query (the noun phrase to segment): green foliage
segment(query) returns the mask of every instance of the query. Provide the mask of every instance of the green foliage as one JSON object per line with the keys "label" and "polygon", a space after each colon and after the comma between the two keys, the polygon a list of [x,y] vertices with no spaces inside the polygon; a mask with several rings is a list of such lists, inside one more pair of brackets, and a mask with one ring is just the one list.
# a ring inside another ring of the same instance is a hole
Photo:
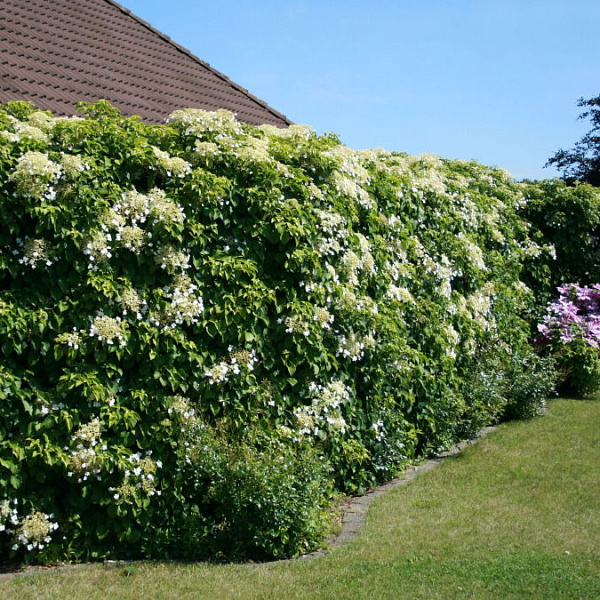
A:
{"label": "green foliage", "polygon": [[228,464],[210,490],[211,499],[217,506],[213,530],[216,555],[239,558],[286,558],[318,549],[328,526],[327,500],[331,497],[329,465],[311,446],[305,443],[291,445],[286,441],[267,437],[258,444],[235,444],[230,450]]}
{"label": "green foliage", "polygon": [[557,287],[564,283],[592,284],[600,280],[600,256],[598,243],[600,222],[600,190],[588,184],[578,184],[570,186],[559,180],[550,180],[523,184],[525,200],[519,207],[519,212],[531,225],[530,235],[537,243],[538,251],[530,253],[526,260],[523,279],[535,293],[538,301],[536,305],[539,319],[548,302],[555,297]]}
{"label": "green foliage", "polygon": [[[55,118],[18,102],[0,109],[0,463],[0,555],[26,560],[95,559],[110,557],[290,557],[315,547],[323,537],[324,510],[333,491],[358,492],[393,476],[417,455],[435,451],[501,417],[507,405],[532,402],[519,378],[531,376],[508,361],[486,361],[494,346],[518,357],[526,356],[533,296],[520,279],[526,257],[540,250],[519,213],[523,189],[501,170],[428,156],[412,157],[380,150],[353,152],[332,136],[317,136],[309,127],[293,126],[286,130],[240,124],[230,112],[177,111],[165,126],[148,126],[103,102],[81,107],[87,118]],[[501,391],[483,400],[483,372],[497,366]]]}
{"label": "green foliage", "polygon": [[525,419],[540,415],[546,409],[546,401],[554,394],[557,383],[556,359],[552,356],[543,357],[531,352],[525,352],[524,354],[511,357],[511,364],[512,368],[509,388],[507,392],[507,402],[503,414],[503,419]]}
{"label": "green foliage", "polygon": [[575,339],[568,344],[563,344],[555,350],[554,355],[559,366],[559,382],[561,390],[567,393],[585,396],[597,392],[600,387],[600,357],[597,349],[591,346],[583,339]]}
{"label": "green foliage", "polygon": [[547,165],[553,165],[563,173],[563,179],[569,183],[580,182],[585,182],[595,186],[600,186],[600,95],[589,99],[579,98],[578,107],[589,107],[578,118],[583,119],[590,118],[592,127],[575,145],[571,150],[560,149],[548,160]]}
{"label": "green foliage", "polygon": [[531,349],[524,346],[514,351],[500,343],[484,349],[479,356],[480,366],[472,373],[465,395],[467,409],[462,420],[458,422],[461,436],[472,436],[489,424],[502,420],[523,419],[533,417],[542,413],[546,406],[546,401],[554,394],[557,383],[557,375],[554,358],[550,356],[544,357],[540,356]]}

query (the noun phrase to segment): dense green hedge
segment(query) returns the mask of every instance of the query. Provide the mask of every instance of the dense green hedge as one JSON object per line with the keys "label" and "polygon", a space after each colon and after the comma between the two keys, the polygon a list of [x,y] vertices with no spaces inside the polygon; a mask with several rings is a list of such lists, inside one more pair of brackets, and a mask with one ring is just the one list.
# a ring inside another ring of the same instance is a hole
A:
{"label": "dense green hedge", "polygon": [[538,314],[542,314],[548,302],[557,296],[557,288],[564,283],[593,284],[600,281],[600,189],[584,183],[570,185],[555,179],[531,183],[526,181],[522,185],[525,200],[519,207],[518,212],[531,226],[530,237],[535,240],[543,251],[529,256],[525,263],[525,271],[523,279],[535,294],[537,300],[536,307]]}
{"label": "dense green hedge", "polygon": [[226,112],[178,111],[164,127],[121,116],[105,103],[85,107],[85,118],[55,118],[18,103],[0,108],[0,480],[0,556],[40,561],[113,557],[284,557],[316,548],[324,536],[329,502],[335,492],[359,492],[392,477],[416,456],[436,451],[505,416],[536,413],[551,386],[550,366],[531,352],[527,320],[535,300],[521,280],[524,262],[546,250],[529,237],[530,226],[519,213],[525,191],[502,170],[429,156],[414,157],[380,150],[353,152],[331,135],[318,136],[307,127],[249,127]]}

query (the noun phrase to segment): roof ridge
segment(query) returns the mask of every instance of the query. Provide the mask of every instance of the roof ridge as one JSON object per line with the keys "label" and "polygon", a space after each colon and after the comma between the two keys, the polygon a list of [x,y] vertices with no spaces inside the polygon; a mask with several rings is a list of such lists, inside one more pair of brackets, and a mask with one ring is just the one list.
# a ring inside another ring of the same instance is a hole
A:
{"label": "roof ridge", "polygon": [[251,100],[264,108],[274,116],[284,121],[289,125],[294,123],[286,116],[273,108],[265,102],[252,94],[245,88],[235,82],[203,60],[162,32],[124,6],[114,0],[105,0],[107,3],[112,5],[128,16],[132,18],[170,44],[179,51],[188,56],[227,83],[245,95]]}

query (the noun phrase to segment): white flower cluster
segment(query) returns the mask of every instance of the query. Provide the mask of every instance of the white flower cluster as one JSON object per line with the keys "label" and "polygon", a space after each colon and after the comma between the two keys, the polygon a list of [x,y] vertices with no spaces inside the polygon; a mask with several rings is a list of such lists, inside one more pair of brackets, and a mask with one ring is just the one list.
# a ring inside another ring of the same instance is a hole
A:
{"label": "white flower cluster", "polygon": [[344,254],[342,258],[343,271],[346,276],[348,284],[354,287],[359,287],[358,275],[361,265],[361,261],[358,255],[352,250],[347,250]]}
{"label": "white flower cluster", "polygon": [[494,292],[493,285],[489,285],[471,294],[466,297],[466,306],[472,318],[482,329],[487,330],[490,328],[491,322],[491,311],[493,303]]}
{"label": "white flower cluster", "polygon": [[119,245],[139,254],[141,250],[152,237],[152,233],[144,230],[141,225],[145,223],[150,212],[148,200],[146,196],[135,191],[131,191],[122,195],[121,201],[115,203],[101,223],[102,228],[105,233],[106,242]]}
{"label": "white flower cluster", "polygon": [[338,172],[333,172],[333,187],[338,193],[354,200],[360,205],[368,209],[374,208],[375,204],[370,195],[357,181]]}
{"label": "white flower cluster", "polygon": [[347,234],[346,228],[347,224],[345,217],[340,214],[331,208],[329,210],[319,209],[315,209],[315,213],[318,219],[317,226],[324,234],[339,236],[337,237],[345,238]]}
{"label": "white flower cluster", "polygon": [[156,489],[156,473],[158,469],[162,469],[162,461],[150,458],[153,450],[148,450],[145,457],[138,453],[131,454],[129,457],[130,468],[125,470],[123,483],[117,488],[110,488],[110,491],[114,492],[113,496],[114,500],[126,502],[136,496],[138,491],[147,496],[161,496],[161,491]]}
{"label": "white flower cluster", "polygon": [[361,234],[355,234],[358,240],[360,251],[360,255],[350,249],[346,250],[342,257],[343,274],[345,274],[348,284],[355,287],[359,287],[359,280],[358,276],[360,271],[366,275],[370,275],[376,272],[375,262],[373,257],[370,252],[370,246],[368,240]]}
{"label": "white flower cluster", "polygon": [[522,247],[523,250],[526,256],[533,258],[538,258],[542,253],[543,249],[540,245],[530,240],[527,244]]}
{"label": "white flower cluster", "polygon": [[370,182],[371,178],[369,171],[363,166],[362,161],[366,156],[347,147],[348,146],[339,145],[324,154],[335,159],[338,166],[339,172],[353,180],[365,185]]}
{"label": "white flower cluster", "polygon": [[343,286],[339,291],[337,299],[337,305],[339,309],[345,312],[352,312],[358,309],[357,305],[358,303],[358,299],[353,289],[347,286]]}
{"label": "white flower cluster", "polygon": [[195,418],[196,414],[195,409],[191,407],[189,399],[180,395],[177,395],[173,397],[171,406],[168,409],[168,414],[171,415],[173,414],[176,415],[185,421],[191,420]]}
{"label": "white flower cluster", "polygon": [[446,351],[446,355],[453,359],[455,359],[457,355],[457,350],[461,342],[461,337],[459,333],[455,330],[452,324],[447,324],[441,329],[445,335],[447,344]]}
{"label": "white flower cluster", "polygon": [[183,177],[190,172],[191,166],[188,162],[181,158],[177,157],[171,157],[167,152],[163,151],[156,147],[152,147],[153,152],[159,166],[165,170],[167,175],[169,176],[173,175],[177,177]]}
{"label": "white flower cluster", "polygon": [[13,127],[14,131],[11,132],[6,130],[1,131],[0,136],[14,143],[19,141],[24,138],[44,142],[48,142],[48,137],[46,133],[39,128],[28,124],[17,121]]}
{"label": "white flower cluster", "polygon": [[[339,275],[337,271],[334,266],[327,262],[326,262],[324,266],[331,280],[334,285],[340,285],[340,280]],[[330,290],[332,289],[330,284],[329,284],[327,289]]]}
{"label": "white flower cluster", "polygon": [[[441,195],[446,194],[447,189],[443,173],[437,164],[432,164],[430,168],[426,172],[420,171],[418,180],[417,184],[421,189]],[[438,157],[434,157],[435,159],[439,161]]]}
{"label": "white flower cluster", "polygon": [[308,293],[310,293],[316,290],[321,289],[323,289],[316,283],[312,281],[300,281],[298,284],[299,287],[303,289]]}
{"label": "white flower cluster", "polygon": [[[146,244],[147,239],[152,237],[151,233],[145,232],[142,228],[135,226],[123,226],[116,235],[116,241],[120,243],[121,246],[138,254],[140,253],[142,249]],[[110,236],[106,238],[110,241]]]}
{"label": "white flower cluster", "polygon": [[346,402],[350,399],[350,395],[348,389],[342,382],[335,381],[324,386],[314,383],[310,383],[309,390],[315,397],[313,400],[313,405],[319,405],[323,407],[323,411],[326,412],[330,409],[339,407],[342,403]]}
{"label": "white flower cluster", "polygon": [[86,481],[94,475],[99,481],[101,478],[100,474],[104,467],[104,460],[100,452],[107,450],[106,445],[99,446],[102,432],[101,424],[98,418],[94,418],[89,422],[80,426],[73,436],[73,441],[76,445],[69,455],[69,469],[68,476],[72,477],[76,474],[78,483]]}
{"label": "white flower cluster", "polygon": [[359,268],[366,274],[371,274],[376,272],[376,268],[374,259],[370,251],[371,246],[368,240],[363,234],[357,233],[356,235],[358,239],[361,256],[360,260],[360,264]]}
{"label": "white flower cluster", "polygon": [[354,313],[363,312],[371,314],[379,314],[379,305],[372,297],[365,295],[357,295],[350,286],[342,286],[338,291],[338,295],[336,299],[336,304],[339,310],[345,312]]}
{"label": "white flower cluster", "polygon": [[52,117],[40,111],[37,111],[28,116],[27,121],[21,121],[10,115],[7,116],[8,124],[12,131],[4,130],[0,133],[1,136],[13,143],[18,142],[24,138],[43,142],[47,142],[49,138],[47,134],[53,130],[55,121]]}
{"label": "white flower cluster", "polygon": [[319,244],[318,249],[319,253],[323,256],[332,256],[338,254],[345,246],[347,235],[348,236],[346,219],[338,213],[332,210],[324,210],[318,209],[315,211],[318,219],[317,223],[317,227],[324,235]]}
{"label": "white flower cluster", "polygon": [[242,127],[240,122],[236,119],[235,114],[227,110],[208,111],[200,109],[193,109],[188,109],[174,111],[166,120],[186,135],[194,136],[202,138],[207,134],[213,134],[221,137],[225,135],[230,136],[235,136],[242,133]]}
{"label": "white flower cluster", "polygon": [[166,330],[187,323],[197,323],[204,309],[203,299],[197,292],[198,286],[186,275],[181,275],[176,277],[172,285],[163,289],[170,299],[170,303],[165,307],[158,318],[154,318],[154,324],[162,326]]}
{"label": "white flower cluster", "polygon": [[338,339],[338,347],[336,353],[336,355],[343,358],[347,358],[354,362],[361,360],[364,357],[365,349],[373,347],[376,343],[373,333],[363,337],[355,332],[351,332],[345,335],[341,335]]}
{"label": "white flower cluster", "polygon": [[56,119],[52,116],[44,112],[40,111],[36,111],[27,116],[27,123],[31,126],[36,127],[40,129],[45,132],[50,132],[55,128]]}
{"label": "white flower cluster", "polygon": [[11,503],[7,498],[0,503],[0,532],[8,532],[13,531],[14,526],[18,525],[19,521],[18,512],[16,507],[18,503],[18,499],[14,499]]}
{"label": "white flower cluster", "polygon": [[461,275],[461,271],[453,266],[450,260],[446,255],[442,255],[438,260],[434,260],[418,242],[415,248],[415,253],[421,261],[425,273],[430,274],[434,277],[438,284],[438,295],[445,298],[450,298],[452,293],[452,282],[454,278]]}
{"label": "white flower cluster", "polygon": [[453,200],[453,204],[456,208],[456,212],[458,213],[460,221],[465,225],[471,228],[477,228],[482,217],[479,209],[476,203],[473,201],[468,193],[454,192],[450,194]]}
{"label": "white flower cluster", "polygon": [[384,422],[381,420],[379,420],[372,424],[372,428],[375,433],[375,439],[378,441],[382,441],[385,437],[385,432],[383,431],[384,427]]}
{"label": "white flower cluster", "polygon": [[40,405],[40,415],[45,416],[51,413],[66,409],[66,406],[64,403],[57,403],[47,404],[42,401]]}
{"label": "white flower cluster", "polygon": [[283,317],[279,318],[277,322],[280,324],[284,324],[286,333],[299,333],[305,336],[310,336],[310,330],[309,325],[300,315],[289,315],[291,316]]}
{"label": "white flower cluster", "polygon": [[394,260],[385,264],[385,270],[392,278],[396,283],[401,279],[413,280],[413,273],[410,265],[406,259],[406,252],[401,253],[396,253],[396,260]]}
{"label": "white flower cluster", "polygon": [[150,213],[149,201],[147,196],[134,190],[131,190],[121,195],[121,199],[114,204],[109,213],[108,223],[116,227],[121,227],[126,223],[135,226],[145,223]]}
{"label": "white flower cluster", "polygon": [[324,195],[320,188],[318,187],[311,181],[306,184],[309,194],[310,200],[323,200]]}
{"label": "white flower cluster", "polygon": [[40,199],[53,199],[55,196],[55,191],[52,185],[61,175],[62,170],[60,165],[50,160],[47,155],[36,151],[28,151],[19,158],[16,167],[9,177],[9,180],[15,182],[17,194],[24,197],[28,197]]}
{"label": "white flower cluster", "polygon": [[371,176],[369,172],[362,164],[362,160],[366,157],[358,152],[355,152],[346,146],[337,146],[324,155],[333,158],[338,165],[338,170],[333,172],[332,180],[332,184],[334,188],[338,193],[354,200],[362,207],[371,209],[376,205],[364,186],[370,182]]}
{"label": "white flower cluster", "polygon": [[453,269],[449,266],[444,264],[438,264],[434,267],[433,272],[439,283],[439,287],[438,290],[441,297],[450,298],[452,293],[452,280],[461,272]]}
{"label": "white flower cluster", "polygon": [[123,309],[123,316],[126,316],[130,313],[134,314],[138,320],[142,320],[142,313],[147,306],[147,301],[142,297],[138,291],[131,289],[124,289],[120,294],[118,301]]}
{"label": "white flower cluster", "polygon": [[327,330],[331,329],[331,325],[335,319],[334,315],[329,312],[326,308],[320,307],[315,307],[314,316],[313,315],[314,320],[320,324],[322,328]]}
{"label": "white flower cluster", "polygon": [[48,515],[39,511],[32,510],[30,514],[24,518],[14,532],[14,541],[13,550],[18,550],[20,546],[25,547],[28,551],[37,550],[41,550],[52,541],[51,534],[58,528],[58,524],[51,520],[55,517],[51,514]]}
{"label": "white flower cluster", "polygon": [[86,170],[90,168],[88,164],[83,161],[79,156],[75,155],[62,154],[60,160],[60,165],[64,174],[68,177],[72,178],[76,178],[79,174]]}
{"label": "white flower cluster", "polygon": [[264,138],[260,138],[250,137],[245,140],[244,144],[238,147],[234,152],[237,157],[241,159],[242,163],[248,164],[249,166],[273,163],[274,159],[272,158],[268,148],[268,139]]}
{"label": "white flower cluster", "polygon": [[204,376],[208,378],[210,385],[225,383],[232,376],[238,375],[244,371],[252,371],[257,363],[257,356],[255,350],[235,350],[233,346],[229,346],[228,350],[229,354],[228,358],[222,360],[210,369],[205,370]]}
{"label": "white flower cluster", "polygon": [[212,385],[226,382],[228,380],[230,373],[230,366],[225,359],[220,362],[209,369],[206,369],[204,375],[209,379],[209,383]]}
{"label": "white flower cluster", "polygon": [[[32,269],[35,269],[41,262],[46,266],[50,266],[53,264],[49,257],[48,250],[48,246],[46,240],[40,239],[33,239],[26,237],[25,239],[17,238],[16,241],[18,245],[22,250],[22,255],[18,262],[23,265],[28,266]],[[11,252],[15,255],[19,255],[19,250],[16,249]]]}
{"label": "white flower cluster", "polygon": [[104,262],[112,257],[112,254],[107,241],[105,233],[99,232],[94,232],[89,238],[83,250],[83,253],[88,256],[90,269],[95,269],[99,263]]}
{"label": "white flower cluster", "polygon": [[289,139],[297,141],[306,141],[312,138],[316,134],[313,128],[307,125],[297,124],[293,124],[286,128],[282,128],[271,125],[265,125],[267,124],[259,126],[259,129],[266,133],[269,137]]}
{"label": "white flower cluster", "polygon": [[387,288],[386,296],[399,302],[407,304],[414,304],[415,300],[412,294],[406,287],[398,286],[391,284]]}
{"label": "white flower cluster", "polygon": [[309,391],[312,396],[311,405],[297,407],[294,411],[297,427],[300,434],[309,435],[319,435],[319,433],[334,430],[344,434],[347,424],[341,413],[341,405],[350,399],[349,391],[343,383],[338,381],[329,383],[325,386],[314,383],[310,384]]}
{"label": "white flower cluster", "polygon": [[60,334],[55,338],[55,341],[60,344],[65,344],[69,347],[78,350],[82,342],[81,334],[74,328],[73,328],[72,332],[68,332]]}
{"label": "white flower cluster", "polygon": [[483,253],[480,247],[467,238],[461,231],[456,237],[461,241],[470,262],[474,267],[480,270],[487,270],[483,257]]}
{"label": "white flower cluster", "polygon": [[88,423],[80,426],[74,435],[74,439],[94,446],[100,438],[102,429],[101,424],[98,418],[94,418]]}
{"label": "white flower cluster", "polygon": [[194,153],[192,159],[194,162],[206,165],[210,164],[214,158],[220,154],[220,150],[216,143],[210,142],[204,142],[197,139],[194,146]]}
{"label": "white flower cluster", "polygon": [[[145,246],[152,248],[153,227],[184,222],[185,214],[181,206],[169,199],[163,191],[155,188],[146,195],[133,190],[123,193],[120,199],[101,217],[101,226],[102,232],[93,232],[84,251],[89,257],[92,269],[99,262],[111,258],[113,246],[123,247],[139,255]],[[162,262],[167,269],[174,260],[164,256]],[[162,248],[162,253],[168,250],[175,252],[170,247]]]}
{"label": "white flower cluster", "polygon": [[128,502],[137,496],[139,492],[148,496],[161,495],[161,491],[156,489],[156,476],[157,470],[163,467],[161,460],[156,461],[151,458],[152,450],[146,452],[146,456],[143,456],[139,453],[133,453],[128,457],[129,467],[125,469],[123,483],[117,488],[108,488],[113,494],[113,499],[119,502]]}
{"label": "white flower cluster", "polygon": [[167,197],[166,193],[158,188],[154,188],[146,195],[149,205],[151,222],[155,225],[161,223],[166,224],[179,223],[183,223],[185,219],[185,213],[182,207]]}
{"label": "white flower cluster", "polygon": [[181,270],[185,270],[189,268],[190,257],[185,252],[178,250],[172,245],[166,245],[159,250],[155,257],[155,263],[162,269],[171,274]]}
{"label": "white flower cluster", "polygon": [[99,341],[102,341],[109,345],[112,345],[116,343],[122,346],[126,345],[125,333],[121,321],[121,317],[110,317],[100,313],[94,320],[90,328],[89,333],[89,337],[97,337]]}

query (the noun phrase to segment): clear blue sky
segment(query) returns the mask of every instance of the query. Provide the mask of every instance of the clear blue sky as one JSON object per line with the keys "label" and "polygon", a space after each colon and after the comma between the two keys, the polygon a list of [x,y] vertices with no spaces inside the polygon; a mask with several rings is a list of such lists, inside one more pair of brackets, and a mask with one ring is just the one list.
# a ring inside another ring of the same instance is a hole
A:
{"label": "clear blue sky", "polygon": [[309,124],[319,132],[336,132],[344,144],[356,149],[379,147],[416,154],[427,152],[450,158],[472,159],[507,169],[516,179],[556,177],[556,171],[542,168],[547,159],[560,147],[569,148],[589,129],[589,122],[578,120],[577,99],[600,95],[600,0],[146,0],[119,0],[126,7],[295,122]]}

